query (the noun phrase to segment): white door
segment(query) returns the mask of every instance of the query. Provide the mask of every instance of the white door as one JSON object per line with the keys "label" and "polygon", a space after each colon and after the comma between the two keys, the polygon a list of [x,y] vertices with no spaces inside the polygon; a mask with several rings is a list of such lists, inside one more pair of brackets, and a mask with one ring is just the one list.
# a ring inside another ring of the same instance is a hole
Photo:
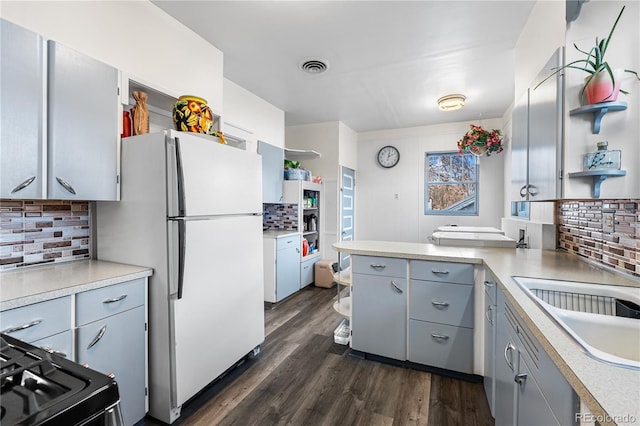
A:
{"label": "white door", "polygon": [[[176,142],[173,147],[170,143],[170,148],[177,147],[178,169],[169,164],[169,194],[176,194],[177,199],[169,203],[169,216],[200,216],[226,214],[253,213],[262,212],[262,169],[261,158],[258,154],[221,144],[214,138],[179,132],[170,132]],[[178,210],[182,201],[183,211]],[[179,186],[173,191],[173,186]]]}
{"label": "white door", "polygon": [[[341,187],[340,210],[340,241],[350,241],[354,239],[355,221],[355,171],[346,167],[341,167]],[[350,266],[350,254],[341,252],[339,260],[341,269],[345,269]]]}
{"label": "white door", "polygon": [[185,220],[184,278],[181,298],[172,300],[171,305],[174,322],[174,362],[175,386],[174,404],[181,405],[264,340],[263,269],[262,221],[260,216],[229,216],[202,220]]}

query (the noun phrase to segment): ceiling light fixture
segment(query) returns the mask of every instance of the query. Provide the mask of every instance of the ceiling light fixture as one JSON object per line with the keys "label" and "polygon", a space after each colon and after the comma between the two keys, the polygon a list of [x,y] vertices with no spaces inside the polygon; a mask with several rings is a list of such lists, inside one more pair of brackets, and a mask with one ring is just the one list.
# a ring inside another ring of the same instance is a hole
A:
{"label": "ceiling light fixture", "polygon": [[440,110],[445,111],[452,111],[460,109],[464,107],[466,98],[464,95],[458,94],[450,94],[452,95],[447,95],[440,98],[436,101]]}

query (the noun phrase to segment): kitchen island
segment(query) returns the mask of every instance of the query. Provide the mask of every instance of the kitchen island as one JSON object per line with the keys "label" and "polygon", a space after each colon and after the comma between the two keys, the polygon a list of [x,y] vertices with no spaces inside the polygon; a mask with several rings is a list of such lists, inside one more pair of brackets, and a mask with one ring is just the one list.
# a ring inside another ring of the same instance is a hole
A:
{"label": "kitchen island", "polygon": [[[519,276],[598,283],[634,287],[640,287],[640,281],[634,278],[613,273],[582,261],[572,255],[563,252],[550,250],[436,246],[431,244],[382,241],[348,241],[334,244],[336,251],[353,255],[472,264],[477,265],[479,271],[483,267],[493,274],[499,287],[573,389],[600,424],[632,425],[640,422],[640,371],[609,365],[591,358],[534,303],[517,285],[510,277]],[[475,374],[483,373],[477,366],[481,363],[475,362]],[[476,291],[475,298],[483,297],[484,291]],[[474,344],[478,345],[479,339],[474,339]],[[476,327],[480,326],[476,316]],[[476,277],[476,282],[483,280]]]}

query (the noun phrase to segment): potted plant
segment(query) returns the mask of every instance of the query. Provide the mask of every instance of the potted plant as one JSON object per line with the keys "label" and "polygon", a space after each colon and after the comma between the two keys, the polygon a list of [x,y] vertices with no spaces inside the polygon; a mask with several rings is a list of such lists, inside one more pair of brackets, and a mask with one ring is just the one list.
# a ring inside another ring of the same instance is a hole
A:
{"label": "potted plant", "polygon": [[479,126],[471,124],[470,129],[457,143],[458,150],[458,154],[473,154],[477,156],[489,156],[493,153],[499,153],[503,151],[501,132],[499,129],[486,130]]}
{"label": "potted plant", "polygon": [[574,42],[574,48],[587,57],[573,61],[563,66],[555,68],[555,71],[535,86],[534,90],[548,79],[557,74],[566,68],[578,69],[589,74],[585,79],[585,82],[580,93],[581,96],[586,95],[586,99],[588,104],[612,101],[617,100],[618,91],[628,95],[628,92],[620,89],[620,80],[624,72],[634,74],[640,81],[640,77],[636,71],[625,69],[613,69],[605,59],[605,56],[615,29],[624,11],[625,6],[623,6],[607,37],[600,40],[596,37],[596,44],[588,51],[580,49]]}
{"label": "potted plant", "polygon": [[284,162],[285,175],[285,179],[290,180],[304,180],[305,178],[306,171],[300,168],[300,161],[294,161],[285,159]]}

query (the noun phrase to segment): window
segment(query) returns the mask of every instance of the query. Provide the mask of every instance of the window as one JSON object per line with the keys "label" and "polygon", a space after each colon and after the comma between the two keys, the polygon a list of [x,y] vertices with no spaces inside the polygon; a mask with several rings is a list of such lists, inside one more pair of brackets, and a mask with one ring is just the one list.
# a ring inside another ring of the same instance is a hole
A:
{"label": "window", "polygon": [[530,219],[530,209],[529,202],[523,201],[516,201],[511,203],[511,217],[518,217],[524,219]]}
{"label": "window", "polygon": [[471,154],[459,154],[455,152],[437,152],[433,153],[426,153],[425,170],[425,215],[478,215],[478,166],[477,157]]}

